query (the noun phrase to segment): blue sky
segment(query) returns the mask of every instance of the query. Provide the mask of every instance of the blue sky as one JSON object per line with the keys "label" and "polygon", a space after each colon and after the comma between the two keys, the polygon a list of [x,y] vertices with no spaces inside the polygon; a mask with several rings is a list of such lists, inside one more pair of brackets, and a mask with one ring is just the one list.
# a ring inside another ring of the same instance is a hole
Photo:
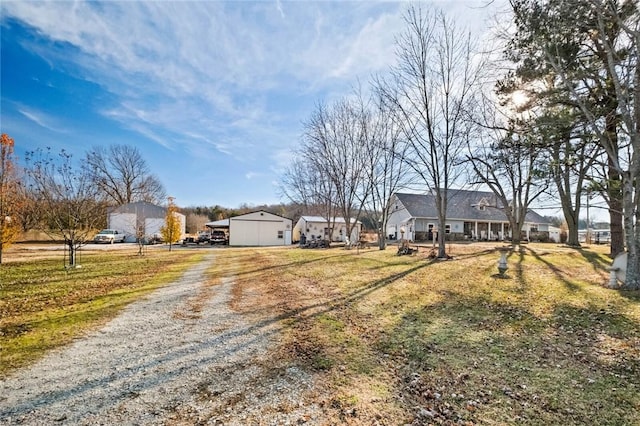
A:
{"label": "blue sky", "polygon": [[[288,2],[284,1],[169,1],[41,2],[4,0],[0,2],[1,58],[1,131],[15,138],[17,156],[38,147],[67,150],[80,160],[88,149],[99,145],[123,144],[136,146],[179,206],[216,205],[231,207],[281,202],[276,185],[301,137],[303,121],[309,117],[316,103],[347,95],[358,82],[368,82],[372,74],[384,72],[394,61],[394,37],[403,30],[402,16],[408,4],[399,2],[347,1]],[[497,6],[483,7],[489,0],[423,2],[424,7],[438,7],[480,33]]]}

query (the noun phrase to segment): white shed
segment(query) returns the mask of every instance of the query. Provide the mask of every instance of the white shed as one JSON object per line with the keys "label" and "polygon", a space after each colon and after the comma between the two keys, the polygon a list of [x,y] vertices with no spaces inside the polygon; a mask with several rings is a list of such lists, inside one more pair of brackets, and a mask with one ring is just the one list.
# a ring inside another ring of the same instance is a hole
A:
{"label": "white shed", "polygon": [[264,211],[258,211],[246,214],[229,218],[229,246],[286,246],[291,244],[292,220],[287,218]]}
{"label": "white shed", "polygon": [[[293,237],[294,241],[300,241],[303,233],[307,240],[316,239],[328,239],[333,242],[344,242],[346,233],[346,220],[342,217],[337,217],[330,221],[330,227],[327,219],[320,216],[301,216],[293,230]],[[362,223],[351,217],[352,228],[350,238],[350,242],[357,242],[360,238]]]}
{"label": "white shed", "polygon": [[[127,235],[125,241],[130,242],[136,242],[136,235],[142,235],[146,238],[150,239],[159,235],[161,227],[165,225],[166,212],[166,208],[145,202],[135,202],[116,207],[108,213],[107,228],[122,231]],[[185,236],[186,217],[180,213],[175,213],[181,225],[181,238]]]}

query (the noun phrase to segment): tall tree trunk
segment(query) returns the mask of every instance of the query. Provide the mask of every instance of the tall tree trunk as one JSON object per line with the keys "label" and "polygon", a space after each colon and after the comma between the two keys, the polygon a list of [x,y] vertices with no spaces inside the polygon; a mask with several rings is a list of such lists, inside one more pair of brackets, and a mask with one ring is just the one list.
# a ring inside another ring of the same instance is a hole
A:
{"label": "tall tree trunk", "polygon": [[445,230],[446,222],[446,218],[439,215],[438,243],[438,258],[447,258],[446,251],[446,235]]}
{"label": "tall tree trunk", "polygon": [[447,195],[448,188],[445,188],[441,190],[436,189],[435,193],[436,199],[436,206],[438,213],[438,258],[447,258],[446,252],[445,233],[446,220],[447,200],[448,193]]}
{"label": "tall tree trunk", "polygon": [[640,235],[637,235],[638,227],[636,211],[633,198],[634,190],[630,172],[625,172],[623,176],[623,187],[624,225],[628,256],[627,260],[626,279],[624,284],[624,288],[630,290],[636,290],[640,289]]}
{"label": "tall tree trunk", "polygon": [[608,163],[608,175],[607,190],[609,201],[608,205],[609,209],[611,239],[610,248],[610,254],[611,258],[615,258],[619,254],[624,252],[624,247],[623,212],[623,201],[621,175],[614,166],[613,160],[609,156]]}
{"label": "tall tree trunk", "polygon": [[576,216],[569,213],[565,211],[565,219],[567,223],[567,232],[568,232],[566,244],[572,247],[580,247],[581,245],[579,241],[578,224],[578,220]]}
{"label": "tall tree trunk", "polygon": [[382,221],[380,225],[378,232],[378,241],[379,249],[381,250],[385,250],[386,248],[386,240],[387,218],[385,214]]}

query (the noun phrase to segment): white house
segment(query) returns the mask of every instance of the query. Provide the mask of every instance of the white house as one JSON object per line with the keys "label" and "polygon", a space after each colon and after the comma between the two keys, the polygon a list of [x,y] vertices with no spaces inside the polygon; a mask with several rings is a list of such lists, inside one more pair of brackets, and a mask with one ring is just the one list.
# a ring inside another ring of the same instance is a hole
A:
{"label": "white house", "polygon": [[[114,229],[125,232],[126,236],[125,242],[135,242],[139,235],[148,240],[159,235],[161,227],[164,226],[167,212],[166,208],[145,202],[135,202],[113,208],[108,214],[107,223],[109,229]],[[177,212],[175,214],[180,223],[181,234],[180,239],[184,238],[186,227],[186,216]]]}
{"label": "white house", "polygon": [[[340,217],[336,217],[330,221],[320,216],[302,216],[295,225],[293,231],[293,241],[300,241],[303,233],[307,241],[314,239],[328,239],[333,242],[344,242],[346,234],[346,222],[344,218]],[[362,226],[362,222],[357,222],[351,217],[351,222],[353,226],[350,237],[350,242],[359,241]]]}
{"label": "white house", "polygon": [[[491,192],[460,190],[450,190],[448,199],[447,218],[444,231],[448,239],[459,240],[488,240],[499,241],[510,238],[512,234],[508,220],[496,196]],[[435,201],[435,196],[431,194],[417,194],[397,193],[393,195],[392,209],[387,226],[387,236],[391,239],[405,239],[417,241],[431,241],[438,229],[438,217]],[[528,210],[522,231],[522,238],[529,239],[538,238],[542,240],[560,241],[559,230],[547,223],[545,219],[533,210]]]}
{"label": "white house", "polygon": [[221,229],[228,228],[229,240],[229,246],[284,246],[291,245],[292,239],[292,220],[284,217],[261,210],[254,212],[245,214],[214,222],[210,222],[206,224],[207,227]]}

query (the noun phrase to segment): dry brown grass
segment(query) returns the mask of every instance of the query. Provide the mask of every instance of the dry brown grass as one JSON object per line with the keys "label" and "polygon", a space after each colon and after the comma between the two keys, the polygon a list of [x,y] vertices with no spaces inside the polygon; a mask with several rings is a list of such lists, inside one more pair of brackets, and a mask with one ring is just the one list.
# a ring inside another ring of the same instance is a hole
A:
{"label": "dry brown grass", "polygon": [[317,395],[330,424],[510,424],[631,424],[639,422],[640,396],[640,295],[606,289],[608,260],[605,247],[576,250],[553,245],[531,244],[509,255],[508,279],[498,277],[496,244],[461,244],[448,247],[453,261],[429,260],[427,248],[412,256],[395,256],[395,246],[383,252],[376,250],[260,250],[233,261],[240,276],[236,307],[244,311],[276,313],[286,330],[283,341],[274,351],[274,360],[293,363],[315,372],[323,391]]}
{"label": "dry brown grass", "polygon": [[[190,313],[196,316],[221,277],[234,278],[232,307],[262,327],[277,326],[282,336],[262,365],[266,379],[293,365],[314,375],[317,386],[304,397],[323,409],[325,424],[513,424],[524,425],[640,424],[640,294],[605,289],[608,278],[606,248],[594,246],[580,251],[553,245],[530,244],[510,254],[507,278],[498,277],[496,244],[453,244],[447,249],[453,260],[439,261],[428,258],[428,246],[411,256],[395,256],[395,246],[386,250],[302,249],[223,249],[208,273],[209,285],[193,296]],[[285,412],[291,409],[285,405],[273,409]]]}

